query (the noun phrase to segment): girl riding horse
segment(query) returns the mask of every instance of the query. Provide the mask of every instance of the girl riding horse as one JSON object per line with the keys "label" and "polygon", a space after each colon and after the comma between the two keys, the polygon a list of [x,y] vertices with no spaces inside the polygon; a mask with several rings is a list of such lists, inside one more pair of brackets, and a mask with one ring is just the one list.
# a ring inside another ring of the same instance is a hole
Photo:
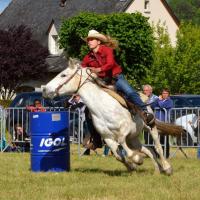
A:
{"label": "girl riding horse", "polygon": [[147,112],[147,110],[146,106],[140,98],[140,97],[137,92],[133,89],[128,82],[124,77],[122,73],[122,68],[116,62],[114,58],[113,50],[117,48],[118,46],[118,42],[110,37],[106,35],[100,33],[95,30],[90,30],[87,37],[84,39],[87,43],[89,48],[90,48],[90,52],[85,56],[82,62],[82,67],[86,67],[90,68],[92,72],[96,73],[99,78],[103,79],[106,83],[110,84],[111,82],[114,83],[116,90],[124,95],[128,101],[129,101],[135,105],[141,110],[141,114],[144,120],[148,125],[152,125],[154,117],[152,114]]}
{"label": "girl riding horse", "polygon": [[155,117],[150,113],[148,113],[147,110],[146,106],[143,102],[138,94],[130,85],[123,75],[121,66],[117,64],[114,58],[113,50],[117,48],[118,46],[118,42],[110,37],[106,35],[100,33],[95,30],[90,30],[87,37],[84,39],[87,43],[90,49],[90,51],[84,58],[82,62],[82,67],[86,67],[90,68],[92,72],[96,73],[98,76],[104,80],[109,83],[113,82],[115,86],[117,91],[122,93],[126,98],[129,101],[140,108],[142,110],[142,114],[147,124]]}

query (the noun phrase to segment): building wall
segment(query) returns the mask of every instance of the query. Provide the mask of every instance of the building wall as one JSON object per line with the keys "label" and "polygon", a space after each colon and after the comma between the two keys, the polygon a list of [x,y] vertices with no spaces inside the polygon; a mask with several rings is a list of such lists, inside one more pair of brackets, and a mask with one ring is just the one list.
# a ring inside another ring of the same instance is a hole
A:
{"label": "building wall", "polygon": [[58,39],[58,33],[56,29],[54,24],[52,24],[51,28],[48,35],[48,47],[50,54],[55,55],[59,55],[64,51],[60,49],[59,50]]}
{"label": "building wall", "polygon": [[127,8],[126,12],[129,13],[133,13],[137,11],[142,13],[144,16],[149,18],[149,22],[152,24],[156,25],[159,21],[160,20],[161,25],[164,24],[165,24],[167,29],[173,46],[177,45],[176,44],[176,33],[179,28],[177,24],[175,22],[173,18],[160,0],[148,0],[149,2],[149,9],[146,9],[145,11],[145,1],[147,0],[134,0],[132,4]]}

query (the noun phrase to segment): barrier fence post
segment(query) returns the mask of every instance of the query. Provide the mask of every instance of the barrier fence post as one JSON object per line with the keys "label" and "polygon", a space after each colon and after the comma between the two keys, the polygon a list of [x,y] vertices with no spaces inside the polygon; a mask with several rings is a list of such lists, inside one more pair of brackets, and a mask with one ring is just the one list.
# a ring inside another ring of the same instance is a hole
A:
{"label": "barrier fence post", "polygon": [[200,144],[199,142],[197,149],[197,158],[200,159]]}

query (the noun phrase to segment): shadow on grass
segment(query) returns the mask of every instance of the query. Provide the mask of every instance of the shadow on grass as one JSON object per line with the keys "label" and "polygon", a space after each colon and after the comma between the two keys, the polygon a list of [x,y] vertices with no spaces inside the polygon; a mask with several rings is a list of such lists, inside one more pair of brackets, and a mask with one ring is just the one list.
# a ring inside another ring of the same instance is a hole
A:
{"label": "shadow on grass", "polygon": [[129,172],[126,170],[107,170],[96,168],[75,168],[77,169],[73,169],[72,171],[84,173],[103,173],[109,176],[128,176],[133,173],[140,174],[146,174],[147,172],[147,170],[141,169],[137,169],[137,171]]}

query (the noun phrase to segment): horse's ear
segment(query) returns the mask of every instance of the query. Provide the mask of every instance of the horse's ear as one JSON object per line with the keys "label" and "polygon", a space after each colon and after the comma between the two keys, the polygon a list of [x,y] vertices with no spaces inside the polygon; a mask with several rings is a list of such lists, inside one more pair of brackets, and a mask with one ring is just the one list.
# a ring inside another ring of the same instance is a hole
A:
{"label": "horse's ear", "polygon": [[75,58],[71,58],[70,56],[68,63],[68,67],[73,68],[78,64],[80,64],[80,60],[79,60]]}

